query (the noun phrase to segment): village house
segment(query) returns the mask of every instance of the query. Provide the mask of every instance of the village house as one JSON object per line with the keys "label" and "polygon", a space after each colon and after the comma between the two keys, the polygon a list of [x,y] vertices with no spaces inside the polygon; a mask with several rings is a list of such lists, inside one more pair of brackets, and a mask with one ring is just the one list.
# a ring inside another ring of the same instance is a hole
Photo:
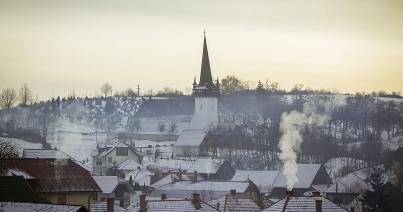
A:
{"label": "village house", "polygon": [[149,164],[152,169],[158,170],[162,173],[161,176],[157,176],[159,172],[156,172],[156,176],[152,183],[156,182],[163,177],[174,172],[178,173],[181,172],[190,174],[195,173],[204,179],[213,180],[228,180],[232,178],[235,173],[235,171],[227,160],[221,159],[212,158],[204,157],[198,157],[194,158],[186,157],[184,158],[163,158],[155,160],[154,163]]}
{"label": "village house", "polygon": [[[293,191],[296,196],[302,196],[305,192],[314,190],[312,185],[328,185],[332,183],[331,179],[323,165],[319,164],[297,164],[297,171],[296,175],[298,180],[293,187]],[[282,198],[285,196],[287,189],[287,181],[285,176],[282,171],[279,171],[278,175],[275,180],[273,184],[273,188],[270,194],[270,197],[277,198]]]}
{"label": "village house", "polygon": [[178,157],[195,157],[204,156],[207,154],[206,153],[202,151],[201,144],[202,144],[207,133],[204,129],[184,129],[176,141],[174,145],[175,151],[175,156]]}
{"label": "village house", "polygon": [[181,199],[169,200],[165,194],[161,194],[160,200],[146,200],[146,195],[141,195],[140,198],[139,204],[135,207],[133,211],[146,212],[174,211],[177,212],[215,212],[220,210],[202,200],[199,194],[195,193],[191,195],[191,198],[185,199]]}
{"label": "village house", "polygon": [[328,212],[347,212],[348,210],[324,197],[319,195],[319,191],[310,196],[294,196],[290,194],[262,211],[267,212],[285,212],[304,211],[309,212],[313,211]]}
{"label": "village house", "polygon": [[133,147],[129,145],[119,142],[110,147],[100,148],[100,153],[94,157],[93,169],[93,173],[97,175],[106,175],[115,170],[118,166],[118,165],[127,160],[133,160],[142,165],[143,155],[139,152]]}
{"label": "village house", "polygon": [[186,198],[190,199],[194,193],[200,194],[202,199],[206,201],[209,201],[213,199],[216,199],[224,195],[228,194],[231,190],[235,190],[236,192],[244,194],[247,198],[257,199],[257,197],[260,193],[256,185],[252,181],[247,182],[243,181],[242,182],[228,181],[179,181],[171,183],[159,187],[154,189],[149,196],[154,197],[158,197],[164,194],[169,198]]}
{"label": "village house", "polygon": [[81,205],[88,209],[89,209],[92,202],[97,197],[97,193],[102,191],[88,171],[83,168],[76,163],[69,159],[26,159],[2,159],[0,169],[0,176],[20,176],[24,178],[30,186],[34,192],[51,203],[56,204]]}
{"label": "village house", "polygon": [[212,200],[208,202],[210,204],[214,206],[218,209],[223,212],[246,212],[244,211],[253,212],[258,212],[262,210],[267,204],[267,201],[263,200],[260,195],[259,198],[254,200],[244,194],[237,193],[235,190],[231,190],[228,194],[222,196],[217,199]]}
{"label": "village house", "polygon": [[34,203],[12,202],[0,202],[1,210],[1,211],[8,212],[30,212],[47,211],[68,212],[87,212],[88,210],[82,206],[80,205],[64,205],[52,204]]}
{"label": "village house", "polygon": [[98,194],[97,200],[101,202],[106,202],[108,198],[113,198],[115,202],[116,201],[119,201],[119,206],[123,207],[124,208],[128,207],[130,204],[130,196],[134,193],[134,189],[127,182],[122,179],[121,179],[116,176],[93,176],[94,180],[95,180],[102,191],[102,193]]}

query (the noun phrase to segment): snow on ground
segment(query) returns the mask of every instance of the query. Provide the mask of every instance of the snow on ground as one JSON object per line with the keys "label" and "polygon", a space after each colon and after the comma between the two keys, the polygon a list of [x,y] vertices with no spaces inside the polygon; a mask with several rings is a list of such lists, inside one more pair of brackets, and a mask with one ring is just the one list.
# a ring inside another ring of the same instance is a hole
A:
{"label": "snow on ground", "polygon": [[97,152],[97,140],[102,141],[106,140],[105,135],[95,134],[95,129],[88,125],[82,125],[65,121],[61,121],[59,128],[60,130],[56,131],[55,135],[47,139],[52,148],[56,147],[72,157],[78,161],[85,161],[85,165],[92,166],[92,158]]}
{"label": "snow on ground", "polygon": [[23,149],[41,149],[43,148],[41,143],[35,143],[20,139],[12,138],[5,138],[1,137],[1,139],[4,139],[8,141],[8,140],[18,148],[18,153],[21,158],[23,151]]}
{"label": "snow on ground", "polygon": [[328,173],[333,180],[335,176],[336,177],[339,177],[343,175],[343,169],[353,170],[357,170],[359,169],[367,166],[366,162],[362,160],[351,158],[342,157],[340,158],[332,158],[327,161],[324,165]]}

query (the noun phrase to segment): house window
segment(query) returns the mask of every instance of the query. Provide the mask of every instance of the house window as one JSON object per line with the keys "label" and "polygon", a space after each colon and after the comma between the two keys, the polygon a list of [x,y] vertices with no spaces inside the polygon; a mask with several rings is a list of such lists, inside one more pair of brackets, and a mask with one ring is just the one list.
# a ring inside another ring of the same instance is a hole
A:
{"label": "house window", "polygon": [[57,194],[57,204],[66,204],[66,194],[64,193],[61,193]]}
{"label": "house window", "polygon": [[102,165],[102,159],[101,158],[97,158],[96,161],[96,165]]}
{"label": "house window", "polygon": [[116,150],[116,156],[128,156],[128,148],[121,147],[117,147]]}

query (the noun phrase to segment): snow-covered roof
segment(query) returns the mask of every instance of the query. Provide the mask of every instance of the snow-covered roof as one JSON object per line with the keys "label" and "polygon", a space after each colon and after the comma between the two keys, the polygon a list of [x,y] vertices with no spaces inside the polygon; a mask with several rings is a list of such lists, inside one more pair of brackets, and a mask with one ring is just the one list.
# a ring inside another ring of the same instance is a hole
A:
{"label": "snow-covered roof", "polygon": [[239,181],[195,181],[197,182],[191,181],[179,181],[177,182],[168,184],[160,187],[159,189],[168,190],[180,190],[207,191],[225,191],[229,192],[229,191],[234,189],[238,192],[245,192],[249,185],[249,182]]}
{"label": "snow-covered roof", "polygon": [[121,170],[134,170],[140,168],[138,167],[143,168],[144,168],[143,166],[136,161],[134,160],[133,160],[130,159],[126,160],[120,164],[119,163],[118,169]]}
{"label": "snow-covered roof", "polygon": [[10,212],[21,211],[27,212],[48,211],[69,212],[76,212],[83,208],[83,206],[70,205],[66,205],[46,204],[24,203],[10,202],[0,202],[1,210],[5,212]]}
{"label": "snow-covered roof", "polygon": [[131,175],[133,182],[137,183],[142,186],[144,185],[146,186],[150,186],[151,176],[155,174],[151,172],[145,168],[139,168],[141,169],[136,169],[130,172],[125,176],[125,180],[128,181],[129,181]]}
{"label": "snow-covered roof", "polygon": [[241,170],[236,170],[236,172],[231,181],[245,181],[249,179],[250,180],[254,182],[261,190],[265,190],[269,189],[274,186],[273,185],[276,179],[279,174],[279,171],[261,171]]}
{"label": "snow-covered roof", "polygon": [[23,152],[23,157],[26,158],[47,158],[64,159],[71,159],[71,157],[62,151],[61,150],[53,149],[24,149]]}
{"label": "snow-covered roof", "polygon": [[200,146],[200,145],[203,141],[206,135],[206,134],[205,130],[201,129],[184,129],[180,135],[175,143],[175,146]]}
{"label": "snow-covered roof", "polygon": [[[296,174],[298,180],[294,186],[293,188],[309,188],[311,185],[313,181],[321,166],[321,164],[297,164],[297,168],[298,170]],[[278,176],[273,185],[275,187],[279,187],[284,188],[282,187],[287,187],[286,180],[286,176],[282,173],[284,172],[280,171]]]}
{"label": "snow-covered roof", "polygon": [[100,154],[100,156],[105,156],[112,152],[115,148],[119,147],[123,147],[128,148],[129,146],[123,143],[119,142],[116,143],[111,147]]}
{"label": "snow-covered roof", "polygon": [[20,176],[24,178],[25,179],[36,179],[36,178],[32,176],[23,170],[21,170],[17,168],[12,168],[14,169],[8,169],[6,175],[4,176]]}
{"label": "snow-covered roof", "polygon": [[168,198],[192,198],[193,193],[199,193],[202,199],[206,201],[213,199],[215,199],[228,193],[234,189],[238,192],[242,193],[246,191],[249,186],[249,182],[223,181],[196,181],[198,182],[190,181],[179,181],[167,184],[155,189],[150,195],[157,197],[162,194],[166,194]]}
{"label": "snow-covered roof", "polygon": [[337,192],[346,193],[360,193],[367,189],[368,185],[366,184],[366,180],[369,175],[370,175],[368,169],[366,168],[362,168],[364,169],[357,170],[346,175],[342,177],[335,179],[335,183],[331,184],[328,186],[315,186],[314,188],[319,191],[326,193],[335,193],[337,187]]}
{"label": "snow-covered roof", "polygon": [[101,188],[102,192],[107,194],[112,193],[118,184],[119,183],[118,178],[117,176],[93,176],[94,179],[100,188]]}
{"label": "snow-covered roof", "polygon": [[[169,212],[200,212],[219,211],[216,209],[212,206],[202,201],[200,203],[200,208],[197,209],[191,200],[185,200],[181,199],[183,200],[151,200],[147,201],[147,211],[150,212],[158,212],[162,211]],[[135,211],[139,211],[138,205],[135,209]]]}
{"label": "snow-covered roof", "polygon": [[[157,188],[167,184],[181,180],[178,174],[168,174],[168,175],[162,178],[150,186],[156,188]],[[182,180],[187,180],[189,181],[193,179],[186,174],[187,173],[182,173]],[[203,180],[203,178],[200,178],[202,177],[198,175],[197,177],[198,179],[196,180]]]}
{"label": "snow-covered roof", "polygon": [[[291,196],[293,197],[287,197],[275,203],[271,206],[262,211],[273,212],[284,212],[282,211],[289,212],[309,212],[316,211],[316,200],[321,200],[322,202],[322,211],[325,212],[344,212],[348,211],[344,208],[332,202],[326,198],[321,196],[313,197],[307,197],[305,196],[301,197],[297,197]],[[287,198],[289,198],[288,200],[287,202]]]}
{"label": "snow-covered roof", "polygon": [[175,170],[186,170],[188,173],[196,171],[199,173],[204,173],[211,174],[216,173],[221,166],[224,162],[225,160],[220,159],[206,158],[182,158],[184,159],[178,158],[174,158],[176,159],[157,159],[154,164],[149,164],[156,167],[160,169]]}
{"label": "snow-covered roof", "polygon": [[[107,202],[100,202],[98,203],[92,203],[90,207],[92,209],[89,211],[94,212],[103,212],[107,211]],[[121,207],[115,203],[114,206],[114,210],[112,211],[117,212],[126,212],[127,210]]]}
{"label": "snow-covered roof", "polygon": [[238,197],[240,196],[235,194],[235,195],[228,194],[226,195],[220,197],[220,198],[209,201],[208,203],[216,207],[219,206],[219,210],[222,211],[232,211],[236,212],[237,211],[242,212],[246,211],[251,212],[256,212],[261,211],[261,209],[257,204],[256,202],[249,198],[242,197]]}

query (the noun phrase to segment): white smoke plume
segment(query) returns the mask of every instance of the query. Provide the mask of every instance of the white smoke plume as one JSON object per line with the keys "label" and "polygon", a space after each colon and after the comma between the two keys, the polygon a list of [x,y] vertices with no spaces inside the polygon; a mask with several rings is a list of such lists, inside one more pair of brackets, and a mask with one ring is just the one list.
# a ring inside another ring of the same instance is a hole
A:
{"label": "white smoke plume", "polygon": [[303,141],[301,133],[302,129],[308,126],[317,126],[319,127],[325,125],[330,120],[332,111],[336,107],[344,104],[344,98],[341,99],[335,95],[333,98],[326,101],[308,102],[304,104],[303,112],[294,111],[283,113],[281,117],[280,126],[281,135],[279,144],[278,146],[280,150],[279,158],[283,163],[283,174],[286,176],[287,190],[291,190],[298,181],[297,174],[297,154],[300,150],[300,146]]}

